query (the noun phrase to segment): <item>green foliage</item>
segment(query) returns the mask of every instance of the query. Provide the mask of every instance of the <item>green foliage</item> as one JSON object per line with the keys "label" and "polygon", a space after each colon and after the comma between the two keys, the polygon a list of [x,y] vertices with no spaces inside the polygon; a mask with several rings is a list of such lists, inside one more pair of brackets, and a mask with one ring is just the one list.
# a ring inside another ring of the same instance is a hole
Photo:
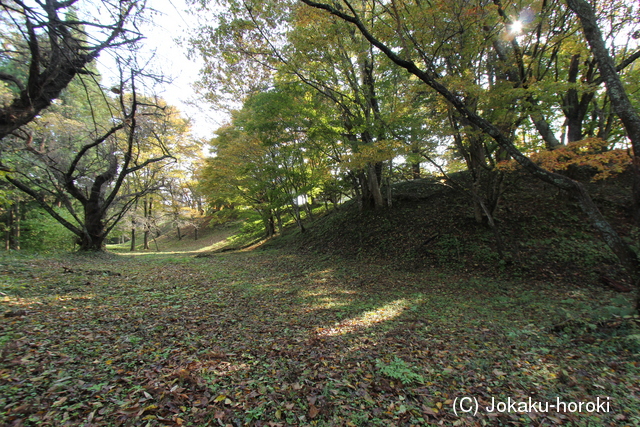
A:
{"label": "green foliage", "polygon": [[[26,212],[25,218],[21,223],[21,249],[34,252],[47,253],[61,251],[71,251],[74,247],[75,236],[67,229],[39,207],[33,207]],[[69,217],[62,208],[57,211],[64,217]]]}
{"label": "green foliage", "polygon": [[376,367],[380,370],[381,373],[393,379],[399,380],[402,384],[407,385],[417,382],[418,383],[424,383],[425,381],[424,377],[420,374],[414,372],[412,367],[400,358],[395,357],[391,362],[387,363],[382,360],[378,360],[376,363]]}
{"label": "green foliage", "polygon": [[311,100],[305,95],[309,93],[298,85],[288,85],[257,93],[246,100],[243,109],[234,113],[232,124],[218,130],[217,135],[210,143],[215,157],[207,159],[204,166],[199,172],[201,191],[213,207],[229,205],[250,207],[260,213],[265,224],[287,221],[291,216],[300,222],[305,203],[299,203],[299,197],[313,197],[326,192],[335,192],[335,178],[330,171],[330,166],[306,131],[310,125],[299,115],[298,109],[305,109]]}

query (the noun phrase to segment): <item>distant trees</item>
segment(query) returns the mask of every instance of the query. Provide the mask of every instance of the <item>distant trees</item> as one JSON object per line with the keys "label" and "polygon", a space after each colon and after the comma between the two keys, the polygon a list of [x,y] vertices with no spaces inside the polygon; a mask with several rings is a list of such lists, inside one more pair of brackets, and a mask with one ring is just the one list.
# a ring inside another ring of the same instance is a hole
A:
{"label": "distant trees", "polygon": [[[194,187],[192,165],[199,157],[200,142],[191,136],[191,125],[175,107],[166,105],[162,100],[155,101],[161,108],[161,114],[145,114],[146,138],[145,151],[147,156],[154,152],[157,157],[163,147],[171,153],[170,165],[163,161],[151,164],[132,173],[125,182],[124,194],[142,194],[134,203],[126,218],[130,225],[131,239],[131,251],[136,249],[136,230],[142,231],[143,249],[148,249],[151,235],[160,233],[160,228],[167,223],[181,223],[184,211],[190,210],[195,202],[187,196],[189,183]],[[162,147],[158,145],[156,141],[162,141]]]}
{"label": "distant trees", "polygon": [[[201,89],[205,97],[219,103],[225,102],[224,92],[234,93],[236,101],[260,91],[270,91],[275,81],[281,88],[286,84],[303,84],[315,103],[312,109],[297,103],[297,108],[290,108],[290,113],[316,119],[308,131],[314,135],[317,146],[340,173],[363,209],[380,208],[390,204],[390,194],[385,193],[393,166],[390,161],[398,155],[421,150],[426,146],[421,139],[408,137],[421,127],[418,123],[428,113],[398,100],[398,93],[412,90],[414,86],[394,69],[386,58],[370,46],[363,37],[344,23],[307,8],[300,8],[293,2],[240,2],[230,0],[225,2],[227,8],[209,12],[215,14],[216,26],[203,28],[202,34],[192,40],[192,46],[206,61],[207,72],[202,74]],[[321,33],[323,40],[313,39]]]}
{"label": "distant trees", "polygon": [[247,100],[243,109],[234,113],[231,124],[220,129],[211,143],[211,149],[215,156],[205,160],[205,166],[200,172],[199,178],[202,191],[211,195],[217,203],[224,205],[243,204],[251,207],[262,216],[267,236],[273,235],[277,227],[282,228],[283,217],[287,215],[294,219],[299,228],[303,231],[302,212],[309,212],[308,198],[321,195],[327,179],[331,179],[328,169],[329,165],[320,154],[310,133],[313,121],[293,112],[309,104],[308,92],[296,90],[295,85],[288,85],[257,94]]}

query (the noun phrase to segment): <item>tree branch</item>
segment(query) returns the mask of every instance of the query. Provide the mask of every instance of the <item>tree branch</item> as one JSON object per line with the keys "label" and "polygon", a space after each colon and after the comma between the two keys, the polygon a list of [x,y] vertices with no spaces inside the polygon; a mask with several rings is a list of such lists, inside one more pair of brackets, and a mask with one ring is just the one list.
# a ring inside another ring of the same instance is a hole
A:
{"label": "tree branch", "polygon": [[42,196],[32,189],[20,181],[7,176],[5,179],[14,186],[23,192],[29,195],[47,212],[59,222],[78,237],[82,237],[82,230],[72,224],[59,214],[46,202]]}

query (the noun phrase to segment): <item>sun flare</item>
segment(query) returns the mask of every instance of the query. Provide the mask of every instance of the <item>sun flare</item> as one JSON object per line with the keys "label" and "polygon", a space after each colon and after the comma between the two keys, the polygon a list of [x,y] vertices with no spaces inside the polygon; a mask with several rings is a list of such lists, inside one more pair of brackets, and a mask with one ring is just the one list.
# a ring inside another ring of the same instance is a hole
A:
{"label": "sun flare", "polygon": [[510,32],[513,34],[518,34],[522,33],[523,27],[523,23],[519,20],[514,20],[510,27]]}

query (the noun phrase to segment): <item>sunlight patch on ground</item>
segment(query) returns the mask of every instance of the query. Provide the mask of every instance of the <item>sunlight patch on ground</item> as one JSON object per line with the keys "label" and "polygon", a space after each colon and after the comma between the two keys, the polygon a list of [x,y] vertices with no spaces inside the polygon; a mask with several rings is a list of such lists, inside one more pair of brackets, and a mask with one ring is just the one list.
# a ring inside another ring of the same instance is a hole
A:
{"label": "sunlight patch on ground", "polygon": [[327,298],[327,294],[334,295],[354,295],[358,293],[356,291],[346,290],[338,290],[327,288],[317,288],[312,291],[305,291],[301,293],[306,297],[312,297]]}
{"label": "sunlight patch on ground", "polygon": [[177,255],[190,254],[194,251],[168,251],[164,252],[114,252],[115,255],[127,257],[153,256],[154,255]]}
{"label": "sunlight patch on ground", "polygon": [[308,298],[314,301],[310,306],[313,309],[329,309],[347,306],[353,303],[353,299],[350,295],[354,295],[358,292],[342,290],[339,291],[332,289],[321,287],[322,288],[317,288],[312,291],[302,291],[301,294],[304,298]]}
{"label": "sunlight patch on ground", "polygon": [[213,361],[203,372],[205,377],[212,374],[216,376],[223,376],[231,374],[235,372],[242,371],[246,371],[250,369],[249,365],[245,363],[234,363],[226,361]]}
{"label": "sunlight patch on ground", "polygon": [[320,298],[316,304],[314,304],[314,309],[329,309],[342,307],[350,305],[352,301],[338,301],[331,297],[324,297]]}
{"label": "sunlight patch on ground", "polygon": [[306,275],[307,278],[311,279],[315,282],[313,283],[318,283],[318,284],[327,282],[327,280],[331,279],[335,273],[335,269],[326,269],[320,271],[312,272]]}
{"label": "sunlight patch on ground", "polygon": [[315,333],[319,336],[333,336],[346,334],[369,327],[381,322],[390,320],[396,317],[406,309],[408,308],[410,302],[406,299],[399,299],[390,303],[378,308],[364,313],[360,316],[340,322],[331,327],[325,328],[317,328]]}
{"label": "sunlight patch on ground", "polygon": [[190,249],[167,251],[168,250],[158,251],[151,249],[147,251],[134,251],[122,250],[122,248],[115,246],[107,245],[107,249],[113,251],[116,255],[137,257],[138,256],[161,255],[192,255],[209,252],[222,248],[229,243],[226,240],[217,242],[211,245],[195,249]]}
{"label": "sunlight patch on ground", "polygon": [[0,300],[0,302],[10,304],[8,305],[19,307],[29,307],[35,305],[40,305],[54,301],[88,300],[94,299],[96,294],[70,295],[58,295],[54,293],[52,295],[41,297],[34,297],[4,296]]}
{"label": "sunlight patch on ground", "polygon": [[193,250],[190,252],[199,253],[206,252],[215,250],[220,248],[224,246],[228,243],[226,239],[222,241],[216,242],[211,245],[203,247],[199,249]]}

